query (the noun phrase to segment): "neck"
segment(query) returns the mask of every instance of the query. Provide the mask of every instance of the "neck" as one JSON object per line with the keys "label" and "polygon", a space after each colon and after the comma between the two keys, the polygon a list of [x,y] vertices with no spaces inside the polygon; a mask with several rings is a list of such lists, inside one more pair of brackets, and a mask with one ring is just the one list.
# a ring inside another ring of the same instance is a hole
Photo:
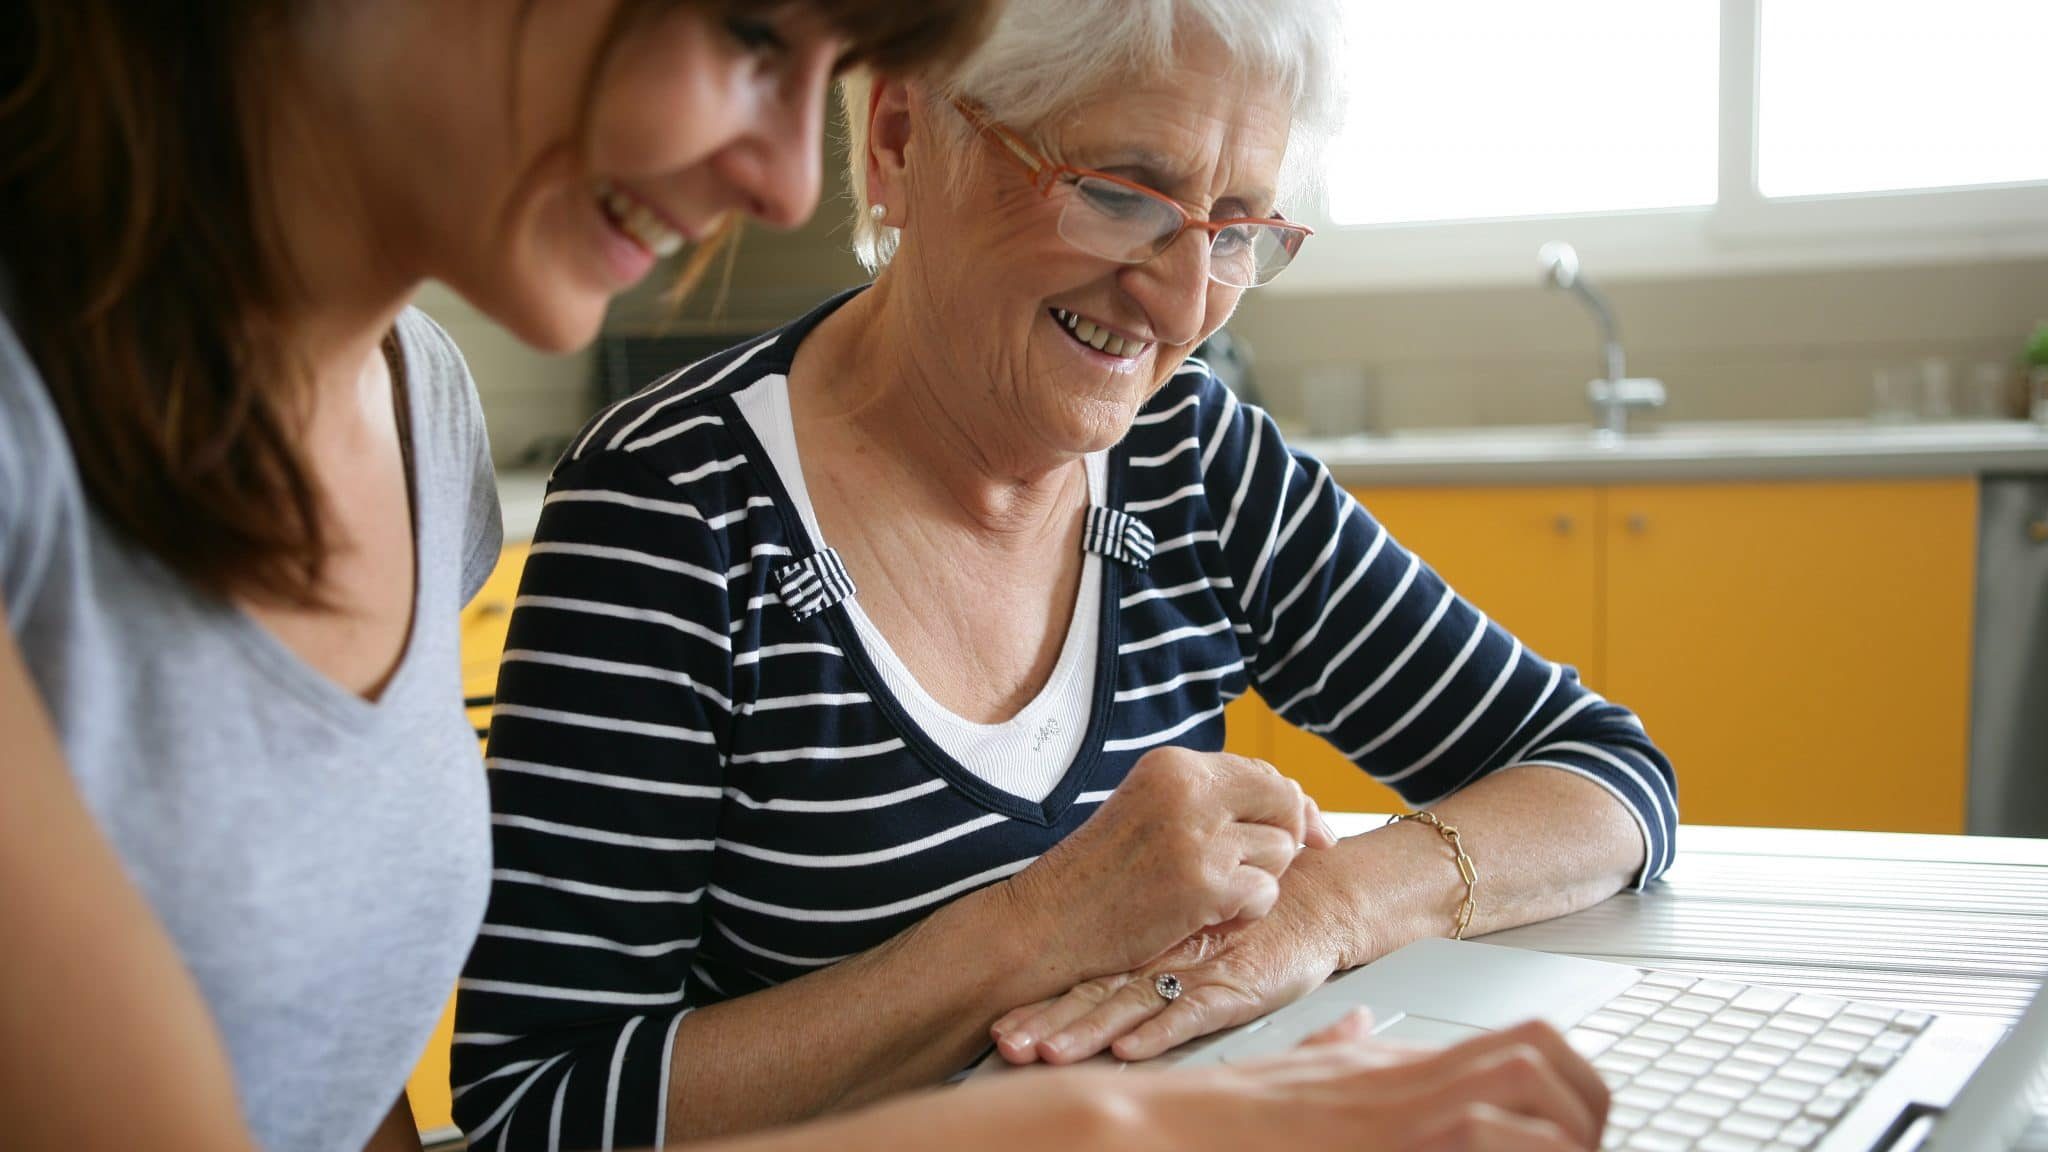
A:
{"label": "neck", "polygon": [[813,419],[844,423],[876,452],[897,490],[916,491],[986,537],[1028,547],[1067,530],[1075,508],[1086,503],[1085,457],[1018,436],[1018,424],[994,409],[992,393],[977,384],[977,373],[949,360],[946,336],[914,318],[931,312],[907,306],[891,276],[883,275],[872,288],[848,302],[819,328],[830,361],[847,368],[808,374],[814,393]]}
{"label": "neck", "polygon": [[404,256],[426,250],[398,224],[402,219],[377,185],[376,132],[368,111],[346,94],[379,90],[349,76],[388,68],[402,33],[335,12],[280,30],[268,48],[278,63],[260,100],[261,119],[249,127],[257,150],[255,205],[269,225],[268,246],[280,287],[283,325],[289,353],[308,368],[318,391],[358,387],[364,368],[424,277]]}

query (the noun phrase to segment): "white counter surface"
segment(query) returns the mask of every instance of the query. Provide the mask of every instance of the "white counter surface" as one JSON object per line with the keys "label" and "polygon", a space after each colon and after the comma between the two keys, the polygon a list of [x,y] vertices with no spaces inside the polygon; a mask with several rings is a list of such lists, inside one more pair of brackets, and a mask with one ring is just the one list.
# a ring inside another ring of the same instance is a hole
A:
{"label": "white counter surface", "polygon": [[[1352,486],[1462,484],[1556,484],[1985,475],[1995,473],[2048,473],[2048,428],[2020,421],[1880,425],[1857,421],[1676,423],[1649,427],[1610,443],[1582,426],[1454,429],[1297,440],[1292,443],[1324,460],[1339,481]],[[507,541],[530,540],[545,492],[546,472],[521,469],[500,474],[499,485]]]}

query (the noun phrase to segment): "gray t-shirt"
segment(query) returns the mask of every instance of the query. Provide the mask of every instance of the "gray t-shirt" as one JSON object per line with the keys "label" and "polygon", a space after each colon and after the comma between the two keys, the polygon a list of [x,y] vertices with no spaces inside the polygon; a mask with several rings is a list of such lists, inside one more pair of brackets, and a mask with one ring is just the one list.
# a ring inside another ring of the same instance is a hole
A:
{"label": "gray t-shirt", "polygon": [[12,632],[54,723],[81,795],[183,956],[229,1049],[246,1119],[266,1149],[357,1152],[398,1097],[437,1020],[483,917],[489,881],[489,812],[477,741],[462,709],[458,613],[495,563],[502,533],[482,419],[468,370],[446,334],[412,310],[398,321],[410,412],[418,587],[409,648],[380,701],[372,705],[317,673],[235,606],[198,592],[112,529],[88,501],[50,397],[12,329],[0,322],[0,586]]}

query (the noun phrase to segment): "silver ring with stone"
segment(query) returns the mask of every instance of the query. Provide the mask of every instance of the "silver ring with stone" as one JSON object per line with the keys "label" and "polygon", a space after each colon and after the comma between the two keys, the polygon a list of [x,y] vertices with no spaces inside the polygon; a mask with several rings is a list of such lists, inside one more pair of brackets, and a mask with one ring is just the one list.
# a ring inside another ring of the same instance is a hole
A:
{"label": "silver ring with stone", "polygon": [[1154,979],[1154,988],[1157,994],[1164,1000],[1170,1002],[1179,998],[1183,990],[1182,983],[1178,977],[1170,973],[1160,973]]}

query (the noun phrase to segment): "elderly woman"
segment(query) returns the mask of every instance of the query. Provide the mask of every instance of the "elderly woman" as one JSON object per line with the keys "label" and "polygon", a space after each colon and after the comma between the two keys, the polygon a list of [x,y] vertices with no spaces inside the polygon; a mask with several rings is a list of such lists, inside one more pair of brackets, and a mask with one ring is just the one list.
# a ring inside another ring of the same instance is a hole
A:
{"label": "elderly woman", "polygon": [[[1142,1059],[1298,998],[1328,976],[1426,934],[1476,934],[1584,908],[1668,866],[1676,818],[1673,775],[1634,717],[1529,650],[1460,597],[1188,354],[1310,239],[1276,210],[1330,127],[1331,6],[1318,0],[1041,0],[1013,7],[984,50],[952,77],[885,77],[848,87],[861,244],[883,266],[876,281],[755,342],[681,371],[595,419],[556,470],[510,633],[491,745],[497,857],[491,909],[462,987],[455,1062],[458,1118],[473,1129],[528,1099],[563,1123],[687,1138],[802,1117],[944,1079],[996,1042],[1009,1060]],[[1425,812],[1339,843],[1273,768],[1222,754],[1225,704],[1253,689]],[[547,1139],[537,1118],[508,1143]]]}

